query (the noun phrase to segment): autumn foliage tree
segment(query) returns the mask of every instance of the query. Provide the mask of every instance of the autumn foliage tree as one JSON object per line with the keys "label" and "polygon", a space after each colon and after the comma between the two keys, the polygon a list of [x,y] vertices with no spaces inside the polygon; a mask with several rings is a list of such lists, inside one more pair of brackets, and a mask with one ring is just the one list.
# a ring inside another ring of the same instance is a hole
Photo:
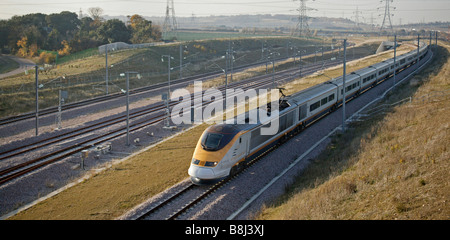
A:
{"label": "autumn foliage tree", "polygon": [[64,40],[60,43],[63,45],[63,49],[59,50],[58,49],[58,54],[61,56],[69,55],[71,50],[71,46],[70,48],[68,41]]}
{"label": "autumn foliage tree", "polygon": [[130,41],[133,43],[146,43],[155,41],[161,39],[161,31],[153,26],[151,21],[147,20],[141,16],[137,14],[133,15],[129,18],[129,25],[130,27],[132,32],[132,36]]}
{"label": "autumn foliage tree", "polygon": [[28,37],[25,36],[18,40],[17,45],[19,47],[18,54],[19,56],[26,57],[34,57],[36,54],[37,56],[38,48],[36,43],[31,43],[28,41]]}

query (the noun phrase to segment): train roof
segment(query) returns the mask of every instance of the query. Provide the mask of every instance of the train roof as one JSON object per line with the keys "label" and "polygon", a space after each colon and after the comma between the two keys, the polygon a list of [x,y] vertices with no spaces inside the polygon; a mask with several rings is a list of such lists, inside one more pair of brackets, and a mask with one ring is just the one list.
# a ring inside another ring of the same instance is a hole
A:
{"label": "train roof", "polygon": [[239,127],[235,126],[237,125],[227,124],[216,124],[218,125],[213,125],[207,128],[208,133],[209,132],[225,134],[235,134],[240,131]]}
{"label": "train roof", "polygon": [[292,95],[288,96],[288,102],[292,104],[292,103],[297,104],[297,105],[307,101],[328,91],[334,86],[328,83],[323,83],[318,85],[317,85],[303,90],[299,92]]}
{"label": "train roof", "polygon": [[375,69],[373,68],[369,66],[370,67],[364,67],[366,68],[359,69],[351,73],[352,74],[360,75],[363,76],[369,73],[373,73],[371,72]]}
{"label": "train roof", "polygon": [[382,62],[376,63],[371,66],[377,69],[377,70],[381,70],[382,68],[387,66],[388,64],[387,62],[383,61]]}
{"label": "train roof", "polygon": [[[258,112],[256,112],[256,119],[251,115],[249,111],[246,112],[241,114],[234,117],[230,123],[231,119],[225,121],[224,124],[218,124],[221,126],[223,125],[230,126],[230,129],[234,129],[232,130],[236,132],[235,133],[242,131],[246,131],[260,125],[259,119]],[[238,119],[244,119],[244,122],[239,122]]]}

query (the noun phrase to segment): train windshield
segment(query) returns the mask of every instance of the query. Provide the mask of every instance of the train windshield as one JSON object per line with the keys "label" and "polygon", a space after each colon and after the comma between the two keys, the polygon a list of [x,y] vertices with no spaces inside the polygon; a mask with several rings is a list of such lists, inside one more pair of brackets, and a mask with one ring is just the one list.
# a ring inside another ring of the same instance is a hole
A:
{"label": "train windshield", "polygon": [[202,146],[205,150],[216,151],[214,150],[219,150],[219,148],[221,141],[224,136],[223,134],[213,133],[208,133],[206,134],[205,134],[202,140]]}

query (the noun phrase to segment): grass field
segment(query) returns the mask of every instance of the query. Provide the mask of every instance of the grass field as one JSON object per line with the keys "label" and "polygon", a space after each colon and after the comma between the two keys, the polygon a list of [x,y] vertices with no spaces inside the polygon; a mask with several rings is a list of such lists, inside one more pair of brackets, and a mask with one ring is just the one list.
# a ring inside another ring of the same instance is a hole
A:
{"label": "grass field", "polygon": [[[450,219],[449,195],[450,191],[449,182],[450,156],[449,145],[450,139],[449,129],[450,117],[448,113],[450,105],[449,99],[450,79],[449,44],[441,43],[435,58],[423,72],[388,96],[384,103],[392,103],[412,95],[412,103],[395,107],[391,112],[352,126],[345,134],[334,137],[331,144],[318,158],[314,159],[308,168],[300,174],[293,185],[286,187],[286,194],[263,209],[256,219]],[[448,93],[434,98],[427,98],[443,91]]]}

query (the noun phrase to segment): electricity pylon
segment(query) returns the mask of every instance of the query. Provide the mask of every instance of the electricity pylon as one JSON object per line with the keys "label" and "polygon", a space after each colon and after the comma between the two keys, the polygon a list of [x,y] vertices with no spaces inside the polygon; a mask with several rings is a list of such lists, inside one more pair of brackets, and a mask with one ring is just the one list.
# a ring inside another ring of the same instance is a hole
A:
{"label": "electricity pylon", "polygon": [[307,11],[316,10],[318,9],[315,9],[306,7],[306,2],[309,0],[292,0],[295,1],[299,1],[300,5],[299,9],[295,9],[299,12],[298,21],[294,34],[295,35],[299,34],[299,37],[307,37],[311,35],[311,32],[309,28],[308,23],[309,18],[307,15]]}
{"label": "electricity pylon", "polygon": [[167,40],[167,36],[168,32],[173,32],[175,33],[175,37],[177,37],[177,30],[178,26],[177,21],[175,15],[174,4],[173,0],[167,0],[166,15],[165,20],[163,26],[163,39],[166,40]]}
{"label": "electricity pylon", "polygon": [[[391,19],[391,15],[392,16],[394,15],[390,13],[391,9],[390,4],[391,2],[392,4],[393,0],[383,0],[381,1],[385,1],[385,12],[382,24],[380,30],[380,35],[384,27],[391,29],[390,30],[393,32],[394,32]],[[389,28],[388,26],[384,26],[388,23],[386,22],[389,21]],[[392,9],[397,9],[394,7],[392,7]],[[379,7],[378,9],[380,9]]]}

